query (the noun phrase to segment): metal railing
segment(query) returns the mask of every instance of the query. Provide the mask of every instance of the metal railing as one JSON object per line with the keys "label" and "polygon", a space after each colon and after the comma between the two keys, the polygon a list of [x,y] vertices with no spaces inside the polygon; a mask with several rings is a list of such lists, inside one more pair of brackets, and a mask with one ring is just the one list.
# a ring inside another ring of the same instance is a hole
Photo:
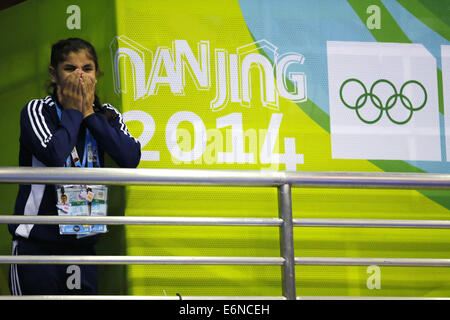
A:
{"label": "metal railing", "polygon": [[95,168],[42,168],[20,167],[0,167],[0,183],[23,184],[53,184],[57,183],[78,184],[133,185],[250,186],[273,187],[278,188],[278,218],[233,218],[139,217],[119,216],[97,217],[29,216],[0,215],[0,223],[17,224],[80,224],[143,225],[248,226],[270,226],[279,228],[280,238],[280,257],[194,257],[118,256],[0,256],[0,264],[117,264],[200,265],[277,265],[282,267],[282,297],[289,300],[297,299],[295,280],[295,265],[367,265],[410,266],[450,266],[450,259],[362,258],[318,257],[295,257],[293,228],[298,226],[309,227],[365,227],[398,228],[450,228],[450,220],[392,220],[370,219],[292,219],[291,187],[421,189],[450,189],[450,174],[408,173],[313,172],[248,171],[222,170],[139,169]]}

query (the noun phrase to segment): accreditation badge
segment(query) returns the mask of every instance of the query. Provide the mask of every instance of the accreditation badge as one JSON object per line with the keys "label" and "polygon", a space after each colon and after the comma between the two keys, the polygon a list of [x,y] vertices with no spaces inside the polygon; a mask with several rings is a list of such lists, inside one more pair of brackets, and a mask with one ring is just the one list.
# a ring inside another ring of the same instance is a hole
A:
{"label": "accreditation badge", "polygon": [[[90,185],[86,187],[86,200],[88,201],[89,211],[89,215],[94,216],[107,216],[107,187],[103,185]],[[91,232],[87,235],[91,235],[99,233],[103,233],[107,232],[107,225],[91,225]],[[77,237],[81,237],[84,235],[80,235]]]}
{"label": "accreditation badge", "polygon": [[[102,185],[56,185],[57,201],[57,207],[58,215],[63,216],[107,216],[107,187]],[[79,238],[96,234],[108,232],[107,231],[106,225],[85,225],[78,224],[74,225],[60,225],[59,227],[61,235],[75,235]]]}

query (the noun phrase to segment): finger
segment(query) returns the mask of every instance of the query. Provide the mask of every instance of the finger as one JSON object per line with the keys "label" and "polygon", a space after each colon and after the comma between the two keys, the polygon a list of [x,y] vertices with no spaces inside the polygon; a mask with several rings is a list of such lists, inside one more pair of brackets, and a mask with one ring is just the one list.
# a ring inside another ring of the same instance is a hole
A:
{"label": "finger", "polygon": [[88,88],[86,83],[84,79],[80,79],[81,89],[83,97],[86,97],[88,94]]}
{"label": "finger", "polygon": [[79,78],[76,89],[77,90],[77,94],[81,96],[83,95],[83,92],[84,84],[81,78],[80,80]]}
{"label": "finger", "polygon": [[89,76],[88,75],[85,79],[86,93],[91,96],[92,96],[95,90],[95,83],[93,78]]}
{"label": "finger", "polygon": [[77,78],[78,77],[79,77],[77,72],[72,72],[68,77],[67,75],[66,81],[69,82],[76,82]]}
{"label": "finger", "polygon": [[77,93],[80,82],[79,78],[76,77],[76,74],[70,78],[68,82],[68,87],[69,85],[70,92],[75,93]]}
{"label": "finger", "polygon": [[73,91],[73,83],[68,76],[64,81],[61,92],[63,96],[67,95],[68,93]]}
{"label": "finger", "polygon": [[86,75],[84,78],[88,87],[90,88],[94,86],[95,84],[94,80],[92,76]]}
{"label": "finger", "polygon": [[91,79],[90,88],[91,94],[94,94],[95,90],[95,88],[96,82],[94,80],[96,79]]}
{"label": "finger", "polygon": [[75,86],[77,81],[76,74],[77,73],[73,72],[65,79],[65,85],[69,90],[69,88],[73,90],[73,89]]}

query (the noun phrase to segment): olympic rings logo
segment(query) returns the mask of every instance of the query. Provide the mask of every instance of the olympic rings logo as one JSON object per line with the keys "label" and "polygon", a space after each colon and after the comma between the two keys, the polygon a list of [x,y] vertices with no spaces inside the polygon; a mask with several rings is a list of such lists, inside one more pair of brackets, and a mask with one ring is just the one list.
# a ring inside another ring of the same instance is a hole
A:
{"label": "olympic rings logo", "polygon": [[[385,112],[390,121],[398,125],[406,124],[410,121],[415,111],[418,111],[425,107],[428,96],[424,86],[417,81],[413,80],[408,81],[403,84],[398,92],[395,86],[389,81],[385,79],[381,79],[374,82],[368,92],[365,85],[359,80],[354,78],[350,78],[343,82],[340,88],[340,99],[345,106],[350,109],[355,110],[356,114],[360,120],[367,124],[373,124],[379,121]],[[362,94],[357,97],[354,104],[350,104],[350,102],[344,98],[343,92],[345,87],[351,83],[354,83],[362,88]],[[404,93],[406,86],[416,86],[418,90],[422,90],[424,98],[422,103],[415,106],[411,100]],[[384,102],[374,93],[375,87],[381,84],[386,84],[392,89],[392,93]],[[374,119],[367,119],[363,117],[362,112],[363,107],[371,103],[367,103],[369,99],[378,111]],[[406,119],[394,119],[392,110],[398,103],[406,109],[407,113]]]}

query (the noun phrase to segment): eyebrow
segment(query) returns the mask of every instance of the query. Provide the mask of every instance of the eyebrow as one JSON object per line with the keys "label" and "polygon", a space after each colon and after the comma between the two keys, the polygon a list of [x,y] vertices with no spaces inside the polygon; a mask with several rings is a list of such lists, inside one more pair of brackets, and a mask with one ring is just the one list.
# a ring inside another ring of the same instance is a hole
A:
{"label": "eyebrow", "polygon": [[[63,67],[65,68],[68,67],[76,67],[76,66],[70,63],[64,63]],[[84,67],[82,68],[87,67],[94,67],[94,64],[92,63],[88,63],[82,66]]]}

